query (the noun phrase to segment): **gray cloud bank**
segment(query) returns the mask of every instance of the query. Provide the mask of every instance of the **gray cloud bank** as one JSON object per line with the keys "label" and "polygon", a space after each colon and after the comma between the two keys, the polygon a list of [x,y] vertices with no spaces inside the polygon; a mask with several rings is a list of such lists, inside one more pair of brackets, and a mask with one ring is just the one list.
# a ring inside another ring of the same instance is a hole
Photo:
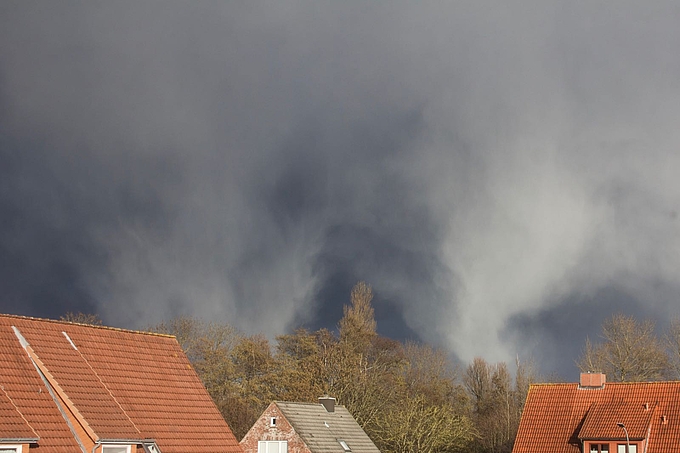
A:
{"label": "gray cloud bank", "polygon": [[379,327],[387,336],[419,338],[442,346],[464,361],[479,355],[494,362],[532,354],[549,369],[574,374],[573,360],[587,334],[594,336],[601,321],[618,310],[662,321],[678,313],[680,262],[680,151],[680,6],[675,2],[456,2],[444,5],[437,2],[21,2],[0,4],[0,286],[3,311],[53,317],[70,310],[97,311],[111,324],[139,328],[181,313],[232,322],[246,331],[273,335],[299,325],[334,326],[353,283],[362,278],[374,286]]}

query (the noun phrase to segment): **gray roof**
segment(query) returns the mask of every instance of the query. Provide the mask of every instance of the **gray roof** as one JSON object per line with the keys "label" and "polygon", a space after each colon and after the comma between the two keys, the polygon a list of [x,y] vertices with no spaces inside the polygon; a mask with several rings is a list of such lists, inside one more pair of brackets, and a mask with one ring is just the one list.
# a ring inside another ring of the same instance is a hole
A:
{"label": "gray roof", "polygon": [[328,412],[321,403],[277,402],[275,403],[289,422],[304,441],[312,453],[345,453],[346,451],[339,441],[344,441],[349,447],[352,453],[380,453],[375,445],[344,406],[336,405],[334,412]]}

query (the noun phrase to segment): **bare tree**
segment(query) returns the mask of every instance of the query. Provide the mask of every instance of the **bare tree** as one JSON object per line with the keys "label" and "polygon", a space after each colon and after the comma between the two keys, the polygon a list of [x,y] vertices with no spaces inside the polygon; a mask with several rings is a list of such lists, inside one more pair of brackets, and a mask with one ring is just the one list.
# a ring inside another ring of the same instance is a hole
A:
{"label": "bare tree", "polygon": [[650,321],[639,322],[631,316],[616,314],[602,324],[602,343],[594,345],[587,339],[583,354],[576,363],[582,372],[592,371],[605,373],[610,381],[653,381],[667,378],[669,366],[668,357],[662,343],[656,336],[654,330],[654,323]]}
{"label": "bare tree", "polygon": [[676,317],[671,320],[669,329],[664,337],[668,353],[669,361],[669,370],[672,378],[676,379],[680,379],[680,318]]}
{"label": "bare tree", "polygon": [[468,367],[463,378],[463,382],[465,387],[472,397],[475,413],[484,413],[491,404],[493,388],[491,377],[491,367],[482,357],[476,357]]}
{"label": "bare tree", "polygon": [[470,396],[472,404],[471,415],[476,427],[478,434],[470,444],[469,451],[477,452],[504,453],[511,452],[530,383],[535,382],[536,376],[532,362],[522,363],[517,360],[517,368],[513,383],[513,378],[506,363],[489,364],[484,359],[477,357],[468,367],[463,377],[463,382]]}
{"label": "bare tree", "polygon": [[535,382],[539,381],[539,378],[536,365],[532,359],[529,359],[521,362],[517,356],[516,363],[515,390],[515,400],[514,404],[515,416],[518,424],[524,408],[530,385]]}
{"label": "bare tree", "polygon": [[103,323],[102,319],[96,314],[88,314],[80,312],[75,313],[71,312],[67,312],[66,314],[60,317],[60,320],[70,322],[82,324],[93,325],[101,326]]}

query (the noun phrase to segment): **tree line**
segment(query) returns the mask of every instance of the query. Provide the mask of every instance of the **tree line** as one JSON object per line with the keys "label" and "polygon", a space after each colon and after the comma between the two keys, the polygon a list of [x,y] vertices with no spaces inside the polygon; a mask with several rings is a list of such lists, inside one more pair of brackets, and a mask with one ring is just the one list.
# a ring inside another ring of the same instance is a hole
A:
{"label": "tree line", "polygon": [[278,336],[273,344],[261,335],[244,335],[232,326],[189,318],[179,318],[154,326],[149,330],[175,335],[226,420],[239,440],[247,432],[270,402],[275,400],[313,402],[323,395],[333,396],[350,411],[382,452],[407,453],[462,452],[497,453],[510,452],[529,385],[535,378],[534,368],[521,362],[513,373],[505,363],[491,364],[478,357],[465,370],[455,365],[445,352],[425,344],[392,340],[377,334],[370,286],[361,281],[352,289],[349,304],[345,306],[336,332],[325,329],[314,331],[299,329],[290,334]]}
{"label": "tree line", "polygon": [[[275,400],[313,402],[323,395],[333,396],[350,411],[383,453],[509,453],[512,449],[529,385],[545,378],[539,377],[531,361],[514,363],[490,363],[479,357],[466,366],[457,365],[441,350],[426,344],[398,341],[377,335],[370,286],[361,281],[352,289],[349,304],[345,306],[336,333],[325,328],[314,331],[299,329],[290,334],[278,336],[272,344],[264,335],[245,335],[232,325],[182,317],[150,327],[151,331],[175,335],[214,401],[238,439],[243,437],[270,402]],[[575,364],[583,371],[605,372],[609,381],[632,381],[670,379],[680,377],[680,322],[674,321],[663,336],[656,336],[653,323],[615,314],[602,325],[602,334],[597,342],[586,339],[583,352]],[[90,324],[101,324],[101,320],[94,315],[68,314],[61,319]]]}

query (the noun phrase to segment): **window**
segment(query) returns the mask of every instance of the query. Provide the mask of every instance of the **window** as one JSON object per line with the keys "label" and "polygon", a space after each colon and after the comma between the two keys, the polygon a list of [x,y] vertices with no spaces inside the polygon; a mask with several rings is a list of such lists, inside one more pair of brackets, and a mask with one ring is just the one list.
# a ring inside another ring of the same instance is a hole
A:
{"label": "window", "polygon": [[146,453],[161,453],[159,448],[158,447],[155,443],[156,442],[143,442],[143,448],[145,452]]}
{"label": "window", "polygon": [[21,453],[22,451],[22,446],[20,445],[4,445],[0,444],[0,453]]}
{"label": "window", "polygon": [[590,453],[608,453],[609,451],[609,444],[596,444],[592,443],[594,444],[590,444]]}
{"label": "window", "polygon": [[102,453],[130,453],[131,447],[130,445],[103,445],[102,448]]}
{"label": "window", "polygon": [[287,441],[258,441],[258,453],[287,453]]}
{"label": "window", "polygon": [[[627,453],[626,450],[627,444],[618,444],[617,449],[617,453]],[[637,453],[637,446],[638,445],[630,443],[628,453]]]}
{"label": "window", "polygon": [[270,420],[270,425],[271,427],[275,427],[276,425],[277,420],[276,417],[271,417]]}

